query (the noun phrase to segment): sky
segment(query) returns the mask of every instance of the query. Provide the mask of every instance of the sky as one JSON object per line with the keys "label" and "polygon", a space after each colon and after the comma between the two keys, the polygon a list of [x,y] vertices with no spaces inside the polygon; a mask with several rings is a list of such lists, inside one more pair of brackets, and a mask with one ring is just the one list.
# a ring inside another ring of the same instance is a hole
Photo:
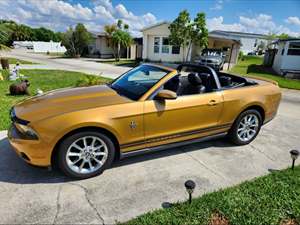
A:
{"label": "sky", "polygon": [[84,24],[90,31],[95,32],[103,31],[103,25],[115,23],[117,19],[121,19],[129,25],[131,33],[135,36],[141,36],[140,30],[145,27],[164,21],[172,21],[177,17],[179,12],[185,9],[189,11],[192,19],[199,12],[204,12],[206,15],[206,22],[209,30],[220,30],[235,31],[266,34],[273,33],[277,34],[286,33],[292,36],[300,36],[300,0],[0,0],[0,19],[7,19],[35,27],[43,26],[58,31],[65,31],[69,26],[73,26],[80,22]]}

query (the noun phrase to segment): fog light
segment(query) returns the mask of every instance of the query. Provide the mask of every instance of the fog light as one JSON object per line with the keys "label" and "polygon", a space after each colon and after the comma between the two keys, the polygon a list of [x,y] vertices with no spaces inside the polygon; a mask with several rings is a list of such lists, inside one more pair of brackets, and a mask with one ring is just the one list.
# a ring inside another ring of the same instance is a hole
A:
{"label": "fog light", "polygon": [[191,204],[192,198],[192,194],[194,190],[196,185],[194,181],[190,180],[187,180],[184,185],[185,185],[186,190],[189,195],[189,204]]}
{"label": "fog light", "polygon": [[292,170],[294,170],[294,168],[295,162],[299,155],[299,151],[297,150],[291,150],[290,153],[292,160]]}

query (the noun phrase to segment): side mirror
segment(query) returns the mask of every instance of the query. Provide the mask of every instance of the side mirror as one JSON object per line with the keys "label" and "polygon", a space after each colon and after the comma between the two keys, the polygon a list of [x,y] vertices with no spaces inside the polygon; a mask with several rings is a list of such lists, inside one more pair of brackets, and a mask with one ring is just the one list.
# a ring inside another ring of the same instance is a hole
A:
{"label": "side mirror", "polygon": [[177,98],[177,94],[175,92],[168,90],[163,90],[159,91],[155,97],[155,99],[162,99],[160,100],[167,99],[171,99],[169,100],[175,99]]}

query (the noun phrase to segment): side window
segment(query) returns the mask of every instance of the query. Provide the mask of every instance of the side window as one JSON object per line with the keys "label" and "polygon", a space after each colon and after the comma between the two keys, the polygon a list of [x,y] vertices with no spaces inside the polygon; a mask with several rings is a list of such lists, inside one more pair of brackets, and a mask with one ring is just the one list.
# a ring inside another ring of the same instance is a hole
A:
{"label": "side window", "polygon": [[154,53],[159,53],[160,45],[160,37],[154,37]]}
{"label": "side window", "polygon": [[180,46],[172,46],[172,54],[180,54]]}
{"label": "side window", "polygon": [[169,53],[169,38],[163,37],[162,42],[162,53]]}
{"label": "side window", "polygon": [[300,42],[291,42],[290,41],[289,46],[288,50],[287,55],[295,55],[299,56],[300,54]]}

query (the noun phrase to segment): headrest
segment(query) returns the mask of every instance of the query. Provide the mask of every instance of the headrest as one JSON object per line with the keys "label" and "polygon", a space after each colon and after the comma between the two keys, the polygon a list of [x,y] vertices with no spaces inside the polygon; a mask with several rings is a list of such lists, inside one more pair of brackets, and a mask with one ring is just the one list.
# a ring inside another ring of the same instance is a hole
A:
{"label": "headrest", "polygon": [[194,73],[190,73],[189,75],[188,73],[188,80],[191,84],[195,85],[199,85],[202,84],[202,80],[201,79],[198,75],[199,74]]}
{"label": "headrest", "polygon": [[208,73],[199,73],[198,75],[202,80],[206,80],[210,78],[211,75]]}
{"label": "headrest", "polygon": [[231,78],[229,77],[224,76],[220,76],[219,79],[219,80],[221,84],[221,86],[230,86],[231,84]]}

